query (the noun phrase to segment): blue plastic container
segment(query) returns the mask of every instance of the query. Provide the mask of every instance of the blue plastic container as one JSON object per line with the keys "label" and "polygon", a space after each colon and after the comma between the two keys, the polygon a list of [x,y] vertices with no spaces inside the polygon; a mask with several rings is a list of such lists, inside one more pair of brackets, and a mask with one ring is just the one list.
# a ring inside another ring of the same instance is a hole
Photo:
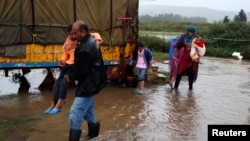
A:
{"label": "blue plastic container", "polygon": [[169,56],[169,62],[171,60],[174,54],[174,45],[178,40],[178,38],[172,38],[170,43]]}

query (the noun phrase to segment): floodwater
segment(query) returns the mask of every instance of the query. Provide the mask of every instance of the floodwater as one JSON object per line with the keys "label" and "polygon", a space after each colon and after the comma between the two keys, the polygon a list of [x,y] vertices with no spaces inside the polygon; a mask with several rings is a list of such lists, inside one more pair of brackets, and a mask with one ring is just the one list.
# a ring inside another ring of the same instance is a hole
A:
{"label": "floodwater", "polygon": [[142,31],[141,30],[140,35],[145,36],[156,36],[166,40],[167,41],[169,41],[170,42],[172,38],[177,38],[184,33],[180,32],[162,32],[154,31],[156,32],[148,31]]}
{"label": "floodwater", "polygon": [[[119,85],[117,86],[107,86],[101,93],[96,96],[95,107],[96,115],[101,124],[100,135],[92,140],[109,141],[203,141],[207,141],[207,126],[210,124],[250,124],[250,62],[242,60],[203,57],[199,66],[199,72],[198,79],[194,84],[194,88],[191,92],[188,89],[187,77],[182,78],[178,91],[171,91],[167,85],[154,85],[147,82],[145,94],[141,95],[137,95],[134,88],[130,88]],[[47,108],[51,101],[51,91],[40,92],[33,87],[38,84],[36,79],[43,79],[44,74],[39,75],[31,73],[27,74],[27,78],[31,79],[31,90],[27,93],[21,93],[16,96],[6,96],[0,99],[0,120],[18,119],[26,119],[26,123],[19,129],[13,133],[6,132],[0,136],[0,140],[17,141],[68,141],[68,116],[70,107],[74,97],[74,88],[69,89],[66,103],[63,106],[62,112],[57,115],[47,115],[43,114],[43,110]],[[1,83],[0,81],[1,94],[5,93],[13,93],[17,92],[18,87],[10,87],[6,80],[3,82],[3,74],[1,74]],[[81,141],[88,140],[84,137],[87,133],[87,125],[85,121],[82,126],[83,130]],[[157,63],[161,70],[168,70],[168,64]]]}

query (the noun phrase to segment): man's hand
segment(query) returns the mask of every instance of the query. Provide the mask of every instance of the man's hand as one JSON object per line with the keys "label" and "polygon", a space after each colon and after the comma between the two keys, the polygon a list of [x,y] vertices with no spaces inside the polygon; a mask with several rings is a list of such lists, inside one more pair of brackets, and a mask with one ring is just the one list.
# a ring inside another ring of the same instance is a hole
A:
{"label": "man's hand", "polygon": [[76,48],[76,45],[65,45],[64,48],[65,50],[70,51],[71,51],[71,50]]}
{"label": "man's hand", "polygon": [[155,60],[153,58],[150,62],[150,64],[154,64],[155,62]]}
{"label": "man's hand", "polygon": [[60,60],[59,63],[60,66],[64,66],[65,65],[65,61],[64,60]]}
{"label": "man's hand", "polygon": [[69,75],[64,75],[64,78],[69,84],[71,81],[69,77]]}

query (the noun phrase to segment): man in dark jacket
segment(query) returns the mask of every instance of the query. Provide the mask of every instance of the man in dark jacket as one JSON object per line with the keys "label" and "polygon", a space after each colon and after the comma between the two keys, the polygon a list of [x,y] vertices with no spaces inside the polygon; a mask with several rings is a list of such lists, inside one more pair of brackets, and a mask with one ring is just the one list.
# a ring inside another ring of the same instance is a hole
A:
{"label": "man in dark jacket", "polygon": [[69,141],[79,141],[81,134],[82,123],[85,119],[88,123],[88,129],[89,131],[88,136],[91,138],[98,136],[99,132],[100,124],[96,119],[94,111],[94,95],[99,92],[95,84],[96,80],[95,79],[96,76],[93,76],[92,69],[94,65],[98,62],[98,58],[101,55],[96,45],[96,40],[90,35],[88,27],[83,21],[76,21],[73,25],[72,31],[73,37],[79,41],[77,48],[75,50],[75,56],[74,69],[73,73],[65,77],[66,80],[71,81],[76,80],[77,84],[75,94],[75,98],[70,110],[69,121],[70,130]]}

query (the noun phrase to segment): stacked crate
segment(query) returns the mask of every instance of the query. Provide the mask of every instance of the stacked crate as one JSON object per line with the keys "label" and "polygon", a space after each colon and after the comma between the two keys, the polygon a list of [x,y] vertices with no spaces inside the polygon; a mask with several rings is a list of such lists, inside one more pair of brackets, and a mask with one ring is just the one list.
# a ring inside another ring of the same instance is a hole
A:
{"label": "stacked crate", "polygon": [[[148,68],[146,76],[146,81],[150,81],[158,78],[158,69],[159,67],[158,66],[154,66],[154,64],[152,67],[152,65]],[[137,71],[135,67],[134,70],[134,74],[137,75]]]}
{"label": "stacked crate", "polygon": [[146,76],[146,80],[149,81],[153,80],[158,78],[158,66],[150,66],[148,69]]}

